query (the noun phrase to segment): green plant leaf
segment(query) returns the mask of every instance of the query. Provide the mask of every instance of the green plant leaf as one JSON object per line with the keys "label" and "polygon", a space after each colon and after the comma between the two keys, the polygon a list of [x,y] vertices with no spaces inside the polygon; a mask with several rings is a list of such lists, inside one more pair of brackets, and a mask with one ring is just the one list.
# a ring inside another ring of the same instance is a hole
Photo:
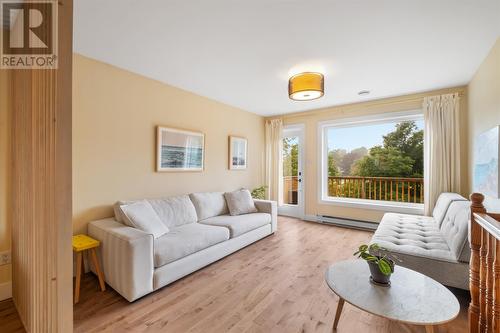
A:
{"label": "green plant leaf", "polygon": [[368,261],[376,262],[378,259],[378,258],[368,253],[363,253],[362,255],[361,253],[361,258]]}
{"label": "green plant leaf", "polygon": [[383,274],[387,276],[391,274],[392,273],[392,269],[390,264],[386,259],[382,259],[378,261],[378,265],[379,269]]}

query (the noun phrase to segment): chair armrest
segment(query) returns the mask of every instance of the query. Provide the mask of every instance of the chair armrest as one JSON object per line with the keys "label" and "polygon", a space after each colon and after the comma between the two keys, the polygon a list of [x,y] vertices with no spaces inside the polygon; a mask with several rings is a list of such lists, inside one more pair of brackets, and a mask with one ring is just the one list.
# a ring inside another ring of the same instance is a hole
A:
{"label": "chair armrest", "polygon": [[277,203],[276,201],[266,200],[254,199],[254,203],[259,212],[267,213],[271,214],[272,222],[271,220],[272,227],[272,231],[275,232],[277,231]]}
{"label": "chair armrest", "polygon": [[118,222],[111,218],[90,222],[88,226],[88,235],[102,242],[99,251],[106,282],[114,289],[130,302],[153,291],[153,275],[154,271],[153,254],[153,236],[140,230],[126,226]]}

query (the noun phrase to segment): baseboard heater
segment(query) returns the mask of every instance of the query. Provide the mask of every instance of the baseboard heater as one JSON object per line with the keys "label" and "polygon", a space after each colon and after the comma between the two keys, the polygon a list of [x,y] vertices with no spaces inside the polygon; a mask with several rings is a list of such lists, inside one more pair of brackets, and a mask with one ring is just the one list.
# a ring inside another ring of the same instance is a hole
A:
{"label": "baseboard heater", "polygon": [[362,221],[342,218],[327,216],[321,215],[317,215],[317,222],[326,224],[330,224],[342,227],[357,229],[364,230],[368,230],[373,231],[377,229],[378,224],[373,222]]}

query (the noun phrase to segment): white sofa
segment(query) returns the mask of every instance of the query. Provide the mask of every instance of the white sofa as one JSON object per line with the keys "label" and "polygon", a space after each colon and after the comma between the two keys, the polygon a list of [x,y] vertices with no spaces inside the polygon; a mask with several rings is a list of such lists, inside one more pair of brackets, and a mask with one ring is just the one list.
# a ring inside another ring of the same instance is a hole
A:
{"label": "white sofa", "polygon": [[156,239],[150,234],[122,223],[123,217],[116,208],[124,202],[115,204],[115,217],[90,222],[88,226],[88,234],[101,242],[100,255],[106,282],[114,289],[130,302],[167,285],[254,242],[274,233],[277,229],[277,206],[275,201],[253,200],[258,212],[235,216],[228,215],[228,210],[223,192],[197,193],[169,198],[147,199],[162,222],[169,228],[169,232]]}
{"label": "white sofa", "polygon": [[440,282],[445,285],[465,289],[469,289],[469,271],[470,249],[468,242],[468,223],[470,215],[470,202],[459,194],[453,193],[442,193],[439,197],[431,217],[405,214],[385,213],[371,241],[393,252],[402,262],[397,264],[420,272]]}

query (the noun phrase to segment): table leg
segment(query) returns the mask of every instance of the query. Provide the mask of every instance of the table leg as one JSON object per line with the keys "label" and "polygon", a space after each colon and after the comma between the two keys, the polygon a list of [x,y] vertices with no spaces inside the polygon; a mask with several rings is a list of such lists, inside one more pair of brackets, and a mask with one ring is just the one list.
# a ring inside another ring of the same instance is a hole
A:
{"label": "table leg", "polygon": [[92,261],[95,269],[98,276],[99,281],[101,289],[101,291],[105,291],[105,284],[104,279],[97,257],[95,248],[91,248],[93,249],[90,249]]}
{"label": "table leg", "polygon": [[436,332],[435,327],[434,325],[427,325],[425,326],[426,330],[426,333],[434,333]]}
{"label": "table leg", "polygon": [[335,332],[337,328],[338,323],[340,318],[341,313],[345,302],[343,298],[339,298],[339,302],[338,303],[335,317],[333,327],[333,331]]}
{"label": "table leg", "polygon": [[77,252],[76,257],[76,262],[77,260],[76,267],[76,278],[75,289],[74,302],[75,304],[79,302],[80,290],[81,277],[83,261],[82,252]]}

